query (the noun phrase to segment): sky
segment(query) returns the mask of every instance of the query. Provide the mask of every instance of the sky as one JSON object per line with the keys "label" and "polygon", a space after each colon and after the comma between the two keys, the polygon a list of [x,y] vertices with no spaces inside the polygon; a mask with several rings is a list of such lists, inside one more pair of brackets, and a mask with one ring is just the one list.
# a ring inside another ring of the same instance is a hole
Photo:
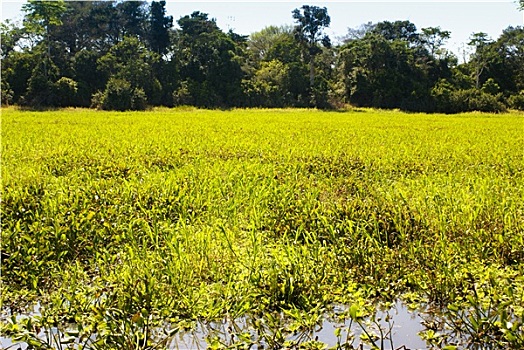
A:
{"label": "sky", "polygon": [[[365,23],[383,21],[408,20],[414,23],[418,29],[438,26],[451,32],[451,37],[446,46],[461,58],[471,33],[484,32],[496,40],[507,26],[524,26],[524,12],[518,12],[516,0],[468,1],[437,0],[399,1],[390,0],[374,1],[344,1],[338,0],[316,1],[256,1],[252,0],[220,1],[213,0],[181,1],[167,0],[167,12],[176,20],[195,11],[207,12],[210,18],[216,19],[218,26],[225,31],[232,29],[237,33],[247,35],[260,30],[269,25],[293,25],[292,10],[305,4],[326,7],[331,18],[331,26],[326,31],[333,41],[344,36],[349,28],[355,28]],[[2,20],[9,19],[22,21],[23,15],[20,9],[25,0],[2,0]]]}

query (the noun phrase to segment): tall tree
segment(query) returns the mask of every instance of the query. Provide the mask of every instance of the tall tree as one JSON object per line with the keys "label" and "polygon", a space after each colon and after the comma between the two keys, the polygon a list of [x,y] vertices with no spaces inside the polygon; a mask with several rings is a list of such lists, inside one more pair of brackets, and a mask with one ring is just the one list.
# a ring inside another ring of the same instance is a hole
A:
{"label": "tall tree", "polygon": [[377,23],[375,27],[371,31],[375,33],[390,41],[397,40],[407,41],[412,44],[418,43],[419,37],[416,26],[411,22],[407,20],[403,21],[395,21],[393,22],[385,21]]}
{"label": "tall tree", "polygon": [[118,2],[116,6],[118,12],[122,38],[131,36],[136,37],[145,38],[146,22],[147,15],[146,8],[147,3],[144,1],[139,1],[135,0],[133,1],[126,1]]}
{"label": "tall tree", "polygon": [[241,66],[241,60],[239,56],[242,52],[236,42],[232,38],[232,34],[228,35],[219,29],[214,19],[209,19],[207,14],[196,11],[189,16],[185,16],[177,21],[181,29],[174,55],[180,59],[180,71],[182,83],[175,95],[175,104],[192,104],[207,107],[218,107],[235,105],[241,98],[241,81],[243,77]]}
{"label": "tall tree", "polygon": [[447,40],[450,38],[451,34],[449,31],[442,30],[440,27],[429,27],[427,28],[422,28],[422,32],[420,36],[421,43],[426,47],[429,52],[431,56],[440,55],[441,53],[441,49]]}
{"label": "tall tree", "polygon": [[173,16],[166,16],[166,10],[165,8],[166,2],[164,0],[160,1],[152,1],[150,10],[149,25],[149,42],[151,50],[163,56],[167,52],[170,42],[169,30],[173,27]]}
{"label": "tall tree", "polygon": [[488,45],[485,50],[486,62],[486,74],[484,78],[488,79],[492,78],[506,94],[515,94],[524,89],[524,27],[508,27],[496,41]]}
{"label": "tall tree", "polygon": [[416,110],[429,110],[428,102],[430,89],[433,83],[429,77],[427,66],[424,62],[430,61],[430,55],[416,46],[412,47],[408,40],[397,36],[393,39],[388,35],[384,36],[374,32],[368,32],[362,39],[352,40],[340,49],[339,58],[339,66],[341,70],[347,97],[350,103],[362,106],[385,108],[400,108]]}
{"label": "tall tree", "polygon": [[44,72],[46,79],[48,74],[48,65],[51,60],[52,62],[51,53],[51,47],[50,28],[54,25],[62,25],[61,15],[66,11],[65,1],[61,0],[54,1],[32,0],[28,0],[28,3],[23,5],[22,10],[27,13],[24,20],[24,24],[27,29],[39,35],[43,36],[46,49],[46,53],[44,59]]}
{"label": "tall tree", "polygon": [[481,76],[483,72],[487,65],[487,61],[488,45],[491,41],[486,33],[482,32],[474,33],[470,38],[468,45],[473,47],[475,51],[473,52],[471,63],[472,61],[474,72],[475,86],[476,90],[480,88]]}
{"label": "tall tree", "polygon": [[316,6],[303,5],[300,9],[295,9],[292,13],[297,25],[295,28],[297,39],[305,45],[307,49],[309,58],[310,78],[310,86],[313,90],[315,75],[315,66],[314,62],[315,56],[321,52],[319,45],[319,43],[327,47],[331,45],[329,37],[323,33],[323,29],[329,27],[330,23],[330,19],[326,7],[321,8]]}
{"label": "tall tree", "polygon": [[266,59],[268,53],[276,43],[284,36],[291,36],[293,28],[284,26],[268,26],[257,32],[253,33],[249,36],[248,48],[250,53],[252,53],[253,59],[258,62]]}
{"label": "tall tree", "polygon": [[106,73],[110,77],[128,82],[133,89],[142,89],[145,93],[149,101],[154,104],[158,100],[161,88],[158,79],[154,76],[152,66],[155,61],[158,60],[158,55],[151,53],[137,37],[125,37],[121,42],[111,48],[109,52],[98,60],[99,70]]}

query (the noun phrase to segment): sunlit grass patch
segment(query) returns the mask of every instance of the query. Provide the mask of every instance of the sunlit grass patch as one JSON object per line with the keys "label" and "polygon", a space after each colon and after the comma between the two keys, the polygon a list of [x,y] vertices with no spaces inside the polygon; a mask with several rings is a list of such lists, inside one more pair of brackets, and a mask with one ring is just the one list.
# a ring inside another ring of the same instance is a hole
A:
{"label": "sunlit grass patch", "polygon": [[[362,303],[371,307],[376,300],[393,301],[408,293],[435,306],[458,305],[468,310],[492,299],[500,312],[513,315],[511,326],[497,323],[501,344],[523,344],[515,335],[522,327],[523,290],[521,285],[524,256],[524,142],[522,114],[471,114],[448,116],[366,110],[341,113],[310,110],[254,110],[210,111],[181,108],[129,113],[76,110],[29,112],[10,109],[2,110],[2,296],[4,315],[37,302],[52,325],[82,324],[81,333],[95,332],[102,340],[118,345],[126,339],[112,337],[117,332],[141,332],[139,343],[151,338],[144,330],[196,321],[249,316],[263,318],[270,312],[325,314],[333,305]],[[471,292],[483,289],[482,295],[472,299]]]}

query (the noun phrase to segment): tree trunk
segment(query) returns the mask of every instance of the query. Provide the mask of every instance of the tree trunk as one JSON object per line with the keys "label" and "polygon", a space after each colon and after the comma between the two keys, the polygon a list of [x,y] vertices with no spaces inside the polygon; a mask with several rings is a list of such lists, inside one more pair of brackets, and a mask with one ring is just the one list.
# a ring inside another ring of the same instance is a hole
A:
{"label": "tree trunk", "polygon": [[314,84],[315,69],[314,64],[314,56],[311,56],[309,64],[310,72],[310,86],[312,90],[314,86]]}

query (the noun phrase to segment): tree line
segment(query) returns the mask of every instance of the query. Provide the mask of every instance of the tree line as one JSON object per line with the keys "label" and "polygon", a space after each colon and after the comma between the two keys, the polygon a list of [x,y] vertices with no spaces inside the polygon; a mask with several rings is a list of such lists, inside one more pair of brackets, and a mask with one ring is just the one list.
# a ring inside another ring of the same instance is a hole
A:
{"label": "tree line", "polygon": [[497,40],[492,40],[484,33],[473,34],[468,44],[472,53],[466,62],[460,63],[456,56],[443,47],[452,33],[438,27],[418,28],[409,21],[369,23],[350,30],[342,42],[334,46],[324,30],[331,24],[327,8],[305,5],[292,11],[295,26],[269,26],[249,36],[240,35],[231,30],[224,32],[208,14],[196,11],[179,19],[176,27],[172,16],[167,15],[164,1],[44,1],[30,0],[22,7],[25,14],[22,25],[7,21],[1,24],[2,75],[1,86],[2,105],[16,104],[33,108],[77,106],[114,110],[141,110],[151,106],[169,106],[188,105],[209,108],[252,107],[301,107],[338,108],[349,104],[362,107],[395,108],[410,111],[454,113],[473,110],[498,112],[510,108],[524,110],[524,27],[508,27]]}

